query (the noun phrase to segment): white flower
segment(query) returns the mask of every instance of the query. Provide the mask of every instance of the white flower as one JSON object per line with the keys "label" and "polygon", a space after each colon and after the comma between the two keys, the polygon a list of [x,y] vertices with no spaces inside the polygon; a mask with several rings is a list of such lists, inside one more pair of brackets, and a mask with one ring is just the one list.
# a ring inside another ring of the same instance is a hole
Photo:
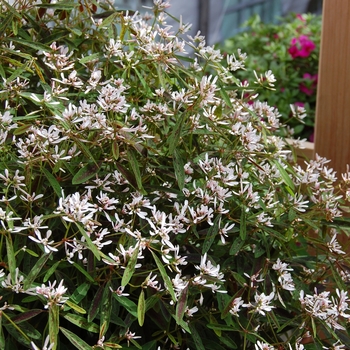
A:
{"label": "white flower", "polygon": [[272,292],[268,295],[263,294],[265,293],[258,294],[257,292],[254,296],[255,302],[253,303],[243,304],[242,306],[244,307],[253,308],[253,311],[262,315],[265,315],[265,312],[269,312],[275,307],[271,305],[270,304],[274,297],[274,292]]}
{"label": "white flower", "polygon": [[255,349],[258,350],[274,350],[274,347],[268,344],[269,343],[260,342],[258,339],[257,342],[255,345]]}
{"label": "white flower", "polygon": [[32,350],[49,350],[53,349],[54,345],[54,343],[51,343],[50,345],[50,336],[48,335],[45,339],[44,345],[41,349],[35,345],[35,343],[33,341],[31,342]]}
{"label": "white flower", "polygon": [[63,281],[62,279],[56,289],[55,286],[57,282],[56,279],[53,283],[49,282],[49,285],[42,284],[41,287],[36,287],[35,292],[36,290],[36,294],[44,296],[47,300],[47,305],[45,305],[45,309],[49,308],[54,305],[62,305],[70,298],[62,296],[67,292],[67,288],[63,286]]}
{"label": "white flower", "polygon": [[337,233],[335,230],[331,230],[333,231],[333,235],[331,241],[329,242],[327,242],[327,246],[330,251],[331,252],[337,254],[347,254],[340,248],[342,248],[337,239]]}
{"label": "white flower", "polygon": [[50,235],[51,237],[52,232],[51,230],[47,230],[45,238],[42,238],[41,233],[40,231],[36,230],[34,232],[37,237],[37,238],[34,237],[29,235],[28,238],[35,242],[44,246],[44,250],[47,254],[51,252],[57,251],[59,250],[53,247],[52,248],[52,244],[54,243],[54,240],[49,241]]}
{"label": "white flower", "polygon": [[245,305],[244,304],[244,302],[241,297],[238,297],[233,300],[230,306],[231,306],[230,310],[229,311],[231,314],[238,317],[239,316],[238,313],[240,310],[241,306]]}

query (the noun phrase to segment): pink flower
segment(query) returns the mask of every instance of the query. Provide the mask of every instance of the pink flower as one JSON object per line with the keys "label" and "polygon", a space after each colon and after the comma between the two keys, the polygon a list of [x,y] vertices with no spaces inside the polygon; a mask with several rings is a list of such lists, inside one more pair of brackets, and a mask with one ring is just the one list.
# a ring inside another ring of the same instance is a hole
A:
{"label": "pink flower", "polygon": [[300,37],[294,38],[291,41],[291,45],[288,51],[292,58],[300,57],[304,58],[308,57],[311,53],[316,47],[313,41],[309,39],[307,35],[301,35]]}
{"label": "pink flower", "polygon": [[306,84],[302,83],[299,86],[300,91],[304,93],[309,96],[313,95],[316,89],[318,78],[318,74],[312,75],[308,73],[305,73],[303,76],[304,81],[305,79]]}
{"label": "pink flower", "polygon": [[297,18],[302,21],[305,22],[305,20],[302,14],[296,14],[296,18]]}

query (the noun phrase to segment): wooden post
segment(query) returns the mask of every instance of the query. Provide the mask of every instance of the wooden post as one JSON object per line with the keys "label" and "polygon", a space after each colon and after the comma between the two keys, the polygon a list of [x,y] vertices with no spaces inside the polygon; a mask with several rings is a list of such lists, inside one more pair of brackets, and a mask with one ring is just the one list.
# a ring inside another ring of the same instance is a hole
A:
{"label": "wooden post", "polygon": [[319,68],[319,81],[317,94],[316,113],[315,142],[315,153],[331,160],[330,167],[337,171],[338,179],[340,179],[340,173],[345,172],[347,164],[350,164],[350,0],[324,0],[323,5],[323,18],[321,44]]}

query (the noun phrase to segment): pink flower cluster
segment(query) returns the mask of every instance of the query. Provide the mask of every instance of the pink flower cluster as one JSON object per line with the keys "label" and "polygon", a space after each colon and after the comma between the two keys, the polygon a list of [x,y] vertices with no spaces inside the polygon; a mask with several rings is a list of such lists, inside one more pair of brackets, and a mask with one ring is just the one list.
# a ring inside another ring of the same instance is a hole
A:
{"label": "pink flower cluster", "polygon": [[299,57],[305,58],[309,56],[311,53],[316,47],[313,41],[309,39],[307,35],[302,35],[300,36],[292,39],[290,48],[288,50],[289,54],[291,55],[293,59]]}
{"label": "pink flower cluster", "polygon": [[302,83],[299,86],[300,91],[304,93],[309,96],[313,95],[315,92],[317,84],[318,78],[318,74],[312,75],[309,73],[304,73],[303,77],[305,80],[306,84]]}

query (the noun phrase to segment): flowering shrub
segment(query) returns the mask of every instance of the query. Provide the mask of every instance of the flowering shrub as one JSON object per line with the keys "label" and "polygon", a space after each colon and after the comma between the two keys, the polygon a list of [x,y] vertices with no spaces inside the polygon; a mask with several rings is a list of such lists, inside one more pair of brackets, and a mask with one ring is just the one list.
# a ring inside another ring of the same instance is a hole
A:
{"label": "flowering shrub", "polygon": [[[252,71],[256,71],[259,76],[268,70],[272,70],[275,76],[274,92],[264,89],[259,90],[259,99],[267,102],[278,109],[281,114],[281,120],[288,126],[282,131],[284,136],[306,138],[313,141],[313,133],[316,99],[317,77],[320,42],[321,17],[309,14],[301,14],[281,19],[281,24],[263,24],[258,17],[251,18],[247,23],[249,30],[245,31],[226,41],[222,47],[223,51],[231,53],[238,47],[249,54],[246,61],[247,70],[240,70],[236,76],[242,80],[250,81],[253,77]],[[304,116],[303,121],[293,118],[293,112],[299,108],[299,113]]]}
{"label": "flowering shrub", "polygon": [[[340,217],[350,198],[350,172],[337,177],[320,156],[302,168],[293,164],[293,150],[275,133],[280,127],[278,109],[253,98],[247,102],[244,95],[252,90],[236,78],[236,69],[244,67],[245,53],[227,56],[228,68],[222,65],[222,53],[207,45],[200,33],[186,42],[179,37],[190,25],[180,23],[179,28],[170,28],[166,23],[168,2],[154,0],[153,14],[140,15],[117,11],[103,3],[97,7],[89,2],[40,4],[20,0],[13,6],[2,2],[0,35],[1,39],[0,187],[1,253],[0,288],[1,303],[0,348],[5,349],[204,349],[343,349],[349,342],[349,298],[346,285],[350,280],[348,255],[337,237],[348,233],[348,221]],[[262,84],[274,84],[274,74],[267,72],[257,80]],[[195,58],[186,57],[186,44],[196,51]]]}

